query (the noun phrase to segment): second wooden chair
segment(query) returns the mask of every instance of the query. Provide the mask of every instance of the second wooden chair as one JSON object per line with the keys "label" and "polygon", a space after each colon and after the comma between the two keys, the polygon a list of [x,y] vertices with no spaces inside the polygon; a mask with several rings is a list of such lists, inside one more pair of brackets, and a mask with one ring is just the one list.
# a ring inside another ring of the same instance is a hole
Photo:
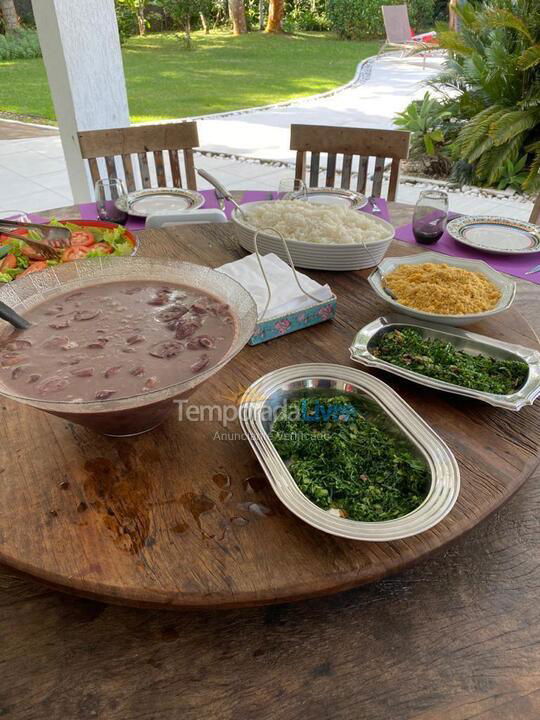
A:
{"label": "second wooden chair", "polygon": [[387,196],[389,200],[395,200],[399,177],[400,161],[407,158],[409,151],[410,133],[405,131],[382,130],[314,125],[291,125],[291,137],[290,148],[296,151],[296,178],[305,180],[307,164],[306,153],[311,152],[309,167],[309,186],[314,187],[319,186],[320,158],[322,152],[327,154],[325,185],[334,188],[338,166],[338,156],[342,155],[340,188],[349,189],[353,172],[357,172],[356,190],[365,194],[367,189],[369,159],[374,156],[375,160],[370,196],[381,197],[386,158],[392,159]]}

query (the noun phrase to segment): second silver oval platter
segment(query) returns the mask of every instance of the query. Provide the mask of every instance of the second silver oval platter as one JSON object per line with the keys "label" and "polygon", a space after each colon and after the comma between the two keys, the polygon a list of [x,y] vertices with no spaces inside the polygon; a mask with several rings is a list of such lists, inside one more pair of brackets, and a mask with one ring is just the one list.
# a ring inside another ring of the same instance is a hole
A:
{"label": "second silver oval platter", "polygon": [[447,232],[458,242],[481,251],[499,254],[509,254],[520,255],[540,252],[540,226],[523,221],[491,216],[464,216],[448,222]]}
{"label": "second silver oval platter", "polygon": [[295,192],[287,194],[283,199],[300,199],[319,204],[335,205],[352,209],[359,209],[367,205],[367,199],[363,194],[346,189],[336,188],[313,188],[306,188],[305,196],[302,192]]}
{"label": "second silver oval platter", "polygon": [[177,188],[156,188],[132,192],[125,196],[118,199],[115,204],[121,210],[137,217],[146,217],[150,215],[199,209],[204,204],[205,200],[199,192]]}

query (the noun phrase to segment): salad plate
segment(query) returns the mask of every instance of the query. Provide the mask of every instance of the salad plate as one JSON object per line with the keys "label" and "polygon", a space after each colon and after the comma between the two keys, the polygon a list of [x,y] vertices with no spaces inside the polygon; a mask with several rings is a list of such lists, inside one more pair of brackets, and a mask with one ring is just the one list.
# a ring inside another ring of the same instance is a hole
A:
{"label": "salad plate", "polygon": [[321,188],[312,188],[307,188],[305,192],[292,192],[285,195],[283,199],[300,199],[314,203],[331,205],[344,207],[352,209],[360,209],[366,206],[368,202],[367,198],[363,194],[346,189],[325,187]]}
{"label": "salad plate", "polygon": [[525,255],[540,252],[540,226],[528,222],[493,216],[463,216],[450,221],[447,226],[448,233],[457,241],[466,246],[482,251],[497,254]]}
{"label": "salad plate", "polygon": [[191,210],[195,210],[203,206],[205,201],[204,197],[199,192],[178,188],[157,188],[132,192],[116,200],[116,205],[118,209],[136,217],[144,218],[150,215]]}
{"label": "salad plate", "polygon": [[0,285],[35,272],[47,269],[52,266],[74,261],[103,256],[131,256],[136,254],[139,242],[133,233],[121,226],[111,222],[79,219],[67,219],[63,220],[52,220],[49,224],[69,229],[71,233],[71,245],[61,251],[59,260],[46,260],[23,241],[26,235],[31,236],[32,230],[20,227],[15,230],[15,234],[20,236],[20,240],[0,234]]}

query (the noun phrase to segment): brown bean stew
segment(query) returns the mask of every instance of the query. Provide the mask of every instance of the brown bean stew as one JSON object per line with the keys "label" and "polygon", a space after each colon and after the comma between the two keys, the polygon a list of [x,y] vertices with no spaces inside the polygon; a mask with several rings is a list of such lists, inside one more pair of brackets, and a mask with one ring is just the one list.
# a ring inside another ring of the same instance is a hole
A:
{"label": "brown bean stew", "polygon": [[232,345],[235,329],[235,321],[229,307],[218,299],[191,287],[145,281],[108,283],[89,287],[44,302],[25,314],[32,325],[29,329],[12,333],[0,343],[0,371],[7,386],[18,394],[39,399],[81,402],[134,396],[187,380],[218,363]]}

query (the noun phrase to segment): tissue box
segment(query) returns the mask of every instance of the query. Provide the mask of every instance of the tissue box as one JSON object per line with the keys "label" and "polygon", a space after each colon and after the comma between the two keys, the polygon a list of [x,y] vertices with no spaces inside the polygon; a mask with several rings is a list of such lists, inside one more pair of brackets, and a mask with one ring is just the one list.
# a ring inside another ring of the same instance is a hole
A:
{"label": "tissue box", "polygon": [[335,316],[337,300],[334,294],[331,299],[318,303],[314,303],[312,306],[291,314],[266,319],[257,323],[256,330],[249,341],[249,345],[256,345],[267,341],[311,326],[327,320],[331,319]]}

